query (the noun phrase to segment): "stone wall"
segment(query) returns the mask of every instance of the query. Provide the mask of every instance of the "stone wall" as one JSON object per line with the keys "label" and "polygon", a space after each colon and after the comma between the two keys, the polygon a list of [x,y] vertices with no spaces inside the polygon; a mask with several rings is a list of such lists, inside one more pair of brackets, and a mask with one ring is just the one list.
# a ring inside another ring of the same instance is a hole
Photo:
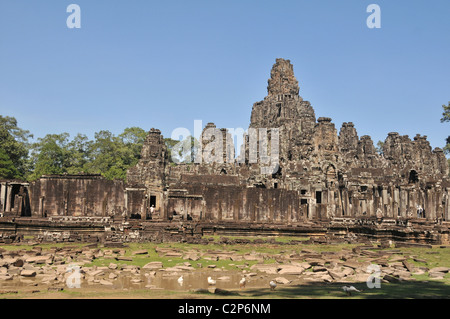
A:
{"label": "stone wall", "polygon": [[124,194],[124,182],[117,180],[113,181],[107,180],[99,175],[50,175],[44,176],[29,185],[30,201],[32,216],[37,217],[64,216],[121,216],[125,209]]}

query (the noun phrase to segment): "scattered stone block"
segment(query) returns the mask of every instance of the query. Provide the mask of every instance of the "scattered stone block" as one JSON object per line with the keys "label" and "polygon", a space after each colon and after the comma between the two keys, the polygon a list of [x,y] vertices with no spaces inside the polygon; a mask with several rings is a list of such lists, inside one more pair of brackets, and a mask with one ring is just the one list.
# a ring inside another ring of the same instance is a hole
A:
{"label": "scattered stone block", "polygon": [[98,282],[102,285],[107,286],[112,286],[113,284],[112,282],[105,280],[101,280]]}
{"label": "scattered stone block", "polygon": [[135,251],[131,254],[136,255],[143,255],[148,254],[148,251],[146,250],[139,250]]}
{"label": "scattered stone block", "polygon": [[430,274],[432,272],[437,272],[448,273],[450,270],[450,268],[448,267],[436,267],[429,270]]}
{"label": "scattered stone block", "polygon": [[155,262],[150,262],[143,266],[142,268],[148,270],[154,270],[163,268],[163,264],[162,262],[154,261]]}
{"label": "scattered stone block", "polygon": [[291,281],[283,277],[278,277],[274,279],[277,283],[282,284],[289,284]]}
{"label": "scattered stone block", "polygon": [[25,269],[20,272],[20,274],[21,276],[26,277],[35,277],[36,275],[36,271],[32,270],[29,270]]}

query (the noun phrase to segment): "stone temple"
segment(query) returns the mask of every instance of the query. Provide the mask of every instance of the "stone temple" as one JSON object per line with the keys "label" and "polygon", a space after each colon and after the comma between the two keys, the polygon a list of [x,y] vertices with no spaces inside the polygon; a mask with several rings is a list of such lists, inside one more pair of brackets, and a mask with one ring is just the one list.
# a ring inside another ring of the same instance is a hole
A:
{"label": "stone temple", "polygon": [[271,69],[266,98],[253,104],[250,125],[242,140],[239,156],[235,156],[234,138],[230,131],[208,122],[202,133],[195,161],[191,163],[174,164],[169,159],[169,153],[159,129],[151,129],[144,144],[138,164],[127,171],[127,182],[107,180],[98,175],[77,175],[45,176],[34,182],[1,181],[0,206],[0,232],[4,238],[13,240],[23,235],[32,235],[45,240],[127,241],[138,240],[201,240],[203,234],[266,235],[305,235],[322,242],[352,238],[405,241],[420,243],[449,243],[450,185],[448,163],[441,148],[432,149],[426,137],[418,134],[412,139],[395,132],[388,133],[381,154],[377,152],[370,135],[359,136],[353,122],[344,122],[338,132],[330,117],[316,117],[312,104],[301,97],[299,83],[289,60],[278,59]]}

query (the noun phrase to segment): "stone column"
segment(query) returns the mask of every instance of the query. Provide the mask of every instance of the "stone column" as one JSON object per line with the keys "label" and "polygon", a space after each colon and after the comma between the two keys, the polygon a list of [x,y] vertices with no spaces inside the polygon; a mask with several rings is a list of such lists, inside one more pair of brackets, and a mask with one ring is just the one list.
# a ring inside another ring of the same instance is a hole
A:
{"label": "stone column", "polygon": [[[361,215],[366,216],[368,217],[369,215],[367,211],[367,209],[366,200],[362,200],[361,203]],[[365,214],[365,215],[362,214],[366,213]]]}
{"label": "stone column", "polygon": [[444,218],[447,222],[450,218],[450,188],[446,188],[445,201],[444,214]]}
{"label": "stone column", "polygon": [[400,213],[402,217],[407,217],[406,211],[407,203],[407,194],[405,190],[404,189],[400,189],[399,198],[399,203]]}
{"label": "stone column", "polygon": [[310,219],[313,220],[316,218],[316,200],[315,198],[311,198],[310,203]]}
{"label": "stone column", "polygon": [[125,189],[124,196],[124,206],[125,206],[124,208],[127,212],[128,210],[128,191],[129,190]]}
{"label": "stone column", "polygon": [[382,204],[381,208],[383,213],[383,216],[388,217],[390,217],[390,213],[388,208],[389,202],[388,194],[387,189],[384,188],[386,187],[383,187],[382,192]]}
{"label": "stone column", "polygon": [[16,216],[18,217],[22,216],[23,210],[23,196],[17,195],[16,196],[16,200],[15,204],[16,210]]}
{"label": "stone column", "polygon": [[4,212],[5,208],[5,204],[6,190],[6,183],[1,183],[0,186],[0,212]]}
{"label": "stone column", "polygon": [[163,216],[166,216],[165,207],[164,202],[165,204],[164,197],[164,193],[160,193],[159,199],[159,203],[157,200],[155,207],[155,210],[158,209],[158,214],[159,218],[163,218]]}
{"label": "stone column", "polygon": [[430,220],[433,219],[434,212],[432,212],[433,208],[433,200],[432,191],[427,189],[426,191],[425,189],[425,200],[424,207],[426,216],[426,220]]}
{"label": "stone column", "polygon": [[147,196],[144,196],[143,201],[142,199],[141,212],[141,220],[145,220],[146,219],[147,209],[147,204],[148,200]]}
{"label": "stone column", "polygon": [[40,197],[39,200],[39,213],[40,217],[44,217],[44,201],[45,197]]}
{"label": "stone column", "polygon": [[351,211],[350,207],[348,194],[347,190],[344,190],[343,193],[342,198],[343,196],[343,215],[345,216],[349,216],[351,215]]}
{"label": "stone column", "polygon": [[6,212],[10,212],[11,208],[11,204],[12,190],[12,185],[7,185],[6,198],[6,206],[5,210]]}

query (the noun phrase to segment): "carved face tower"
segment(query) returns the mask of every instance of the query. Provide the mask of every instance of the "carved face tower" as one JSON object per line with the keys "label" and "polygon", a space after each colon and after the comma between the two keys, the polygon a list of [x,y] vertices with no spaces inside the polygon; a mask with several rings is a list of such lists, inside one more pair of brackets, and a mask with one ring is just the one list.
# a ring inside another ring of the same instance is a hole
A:
{"label": "carved face tower", "polygon": [[258,102],[253,105],[250,128],[280,128],[280,160],[286,160],[299,159],[302,153],[304,156],[310,152],[304,146],[311,143],[311,138],[316,122],[315,114],[313,109],[308,101],[304,101],[299,94],[299,84],[294,74],[293,66],[289,60],[278,58],[272,68],[268,82],[268,94],[263,101]]}
{"label": "carved face tower", "polygon": [[271,96],[285,95],[298,96],[299,94],[299,87],[298,82],[294,75],[293,66],[290,62],[291,61],[278,58],[271,71],[271,77],[268,81],[268,95]]}

